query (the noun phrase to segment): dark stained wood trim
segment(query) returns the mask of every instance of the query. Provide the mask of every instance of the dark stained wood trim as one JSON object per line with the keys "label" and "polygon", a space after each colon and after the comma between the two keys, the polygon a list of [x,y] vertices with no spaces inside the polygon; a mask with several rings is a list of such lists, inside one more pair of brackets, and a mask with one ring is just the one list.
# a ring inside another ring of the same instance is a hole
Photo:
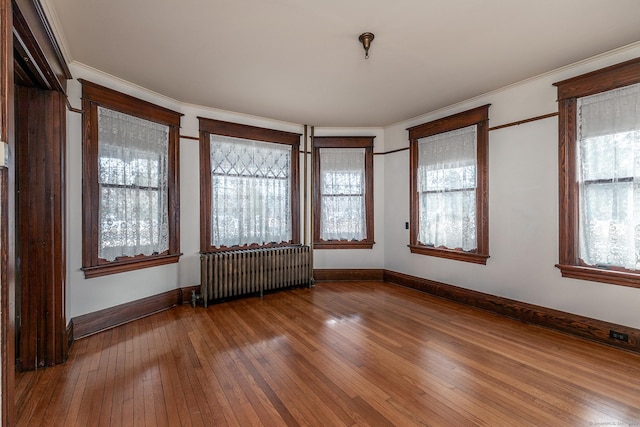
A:
{"label": "dark stained wood trim", "polygon": [[[640,354],[640,330],[629,327],[548,308],[463,288],[427,279],[388,270],[384,270],[384,281],[419,290],[430,294],[512,318],[528,323],[635,352]],[[628,335],[630,341],[624,342],[608,337],[611,329]]]}
{"label": "dark stained wood trim", "polygon": [[375,242],[367,240],[361,241],[334,240],[329,241],[319,240],[314,242],[314,249],[372,249]]}
{"label": "dark stained wood trim", "polygon": [[15,426],[15,267],[15,178],[14,151],[15,147],[14,134],[14,68],[12,26],[12,0],[0,0],[0,140],[6,142],[9,147],[8,163],[0,169],[0,353],[0,388],[1,422],[2,426]]}
{"label": "dark stained wood trim", "polygon": [[71,321],[73,324],[74,341],[85,337],[147,316],[170,308],[183,303],[183,289],[175,289],[159,294],[94,312],[74,317]]}
{"label": "dark stained wood trim", "polygon": [[147,120],[166,125],[170,127],[180,128],[180,119],[183,114],[155,104],[83,79],[79,79],[82,85],[82,99],[90,101],[91,104],[114,110]]}
{"label": "dark stained wood trim", "polygon": [[57,91],[66,91],[66,81],[72,77],[68,67],[40,4],[39,0],[13,0],[13,35],[16,43],[15,48],[21,55],[29,60],[22,63],[36,79],[35,83],[39,88]]}
{"label": "dark stained wood trim", "polygon": [[162,255],[145,257],[139,260],[134,258],[130,260],[116,261],[95,266],[89,267],[84,267],[81,269],[84,273],[86,279],[141,269],[165,265],[179,262],[179,257],[183,254],[178,254]]}
{"label": "dark stained wood trim", "polygon": [[384,269],[314,269],[314,280],[317,281],[383,281]]}
{"label": "dark stained wood trim", "polygon": [[241,124],[206,118],[198,117],[199,121],[199,130],[213,134],[260,141],[286,144],[299,146],[301,134]]}
{"label": "dark stained wood trim", "polygon": [[199,141],[200,139],[199,137],[195,137],[184,135],[180,135],[180,139],[185,139]]}
{"label": "dark stained wood trim", "polygon": [[211,219],[212,205],[211,184],[212,180],[211,175],[210,146],[210,141],[209,132],[205,131],[200,131],[199,156],[200,178],[200,251],[205,252],[212,249],[211,240]]}
{"label": "dark stained wood trim", "polygon": [[[291,146],[291,212],[292,238],[290,242],[281,242],[279,243],[300,244],[300,139],[300,134],[240,124],[198,117],[199,121],[200,135],[199,159],[200,167],[200,252],[211,252],[221,250],[236,249],[234,248],[217,248],[211,245],[211,212],[212,207],[211,192],[210,136],[212,134],[266,142],[286,144]],[[279,246],[275,245],[264,245],[261,247]]]}
{"label": "dark stained wood trim", "polygon": [[558,100],[588,96],[594,94],[638,83],[638,75],[640,68],[640,58],[636,58],[631,60],[561,81],[554,83],[558,90]]}
{"label": "dark stained wood trim", "polygon": [[640,288],[640,271],[629,270],[622,268],[603,269],[587,265],[579,258],[579,194],[577,154],[577,102],[579,98],[634,84],[640,83],[640,58],[618,64],[555,83],[557,87],[559,115],[558,131],[559,144],[558,148],[559,180],[559,263],[555,266],[560,269],[563,277],[607,283],[616,285]]}
{"label": "dark stained wood trim", "polygon": [[20,351],[20,367],[29,370],[61,363],[66,360],[68,348],[65,336],[65,283],[66,277],[65,210],[66,98],[62,92],[19,86],[15,94],[17,108],[16,147],[16,173],[19,190],[16,196],[16,237],[19,242],[16,254],[19,260],[21,306]]}
{"label": "dark stained wood trim", "polygon": [[[0,171],[0,341],[1,361],[0,365],[1,385],[1,413],[3,426],[13,425],[14,414],[15,358],[15,281],[14,269],[9,262],[13,263],[13,252],[10,245],[13,239],[9,236],[13,237],[13,215],[9,215],[9,169],[1,166]],[[6,114],[2,104],[2,116]]]}
{"label": "dark stained wood trim", "polygon": [[[374,202],[373,191],[374,187],[373,150],[375,136],[339,136],[335,137],[313,137],[314,165],[313,170],[314,174],[313,183],[313,219],[312,224],[313,228],[312,235],[314,249],[371,249],[375,243],[374,236]],[[349,241],[325,241],[320,239],[320,227],[322,207],[321,187],[320,148],[365,148],[365,193],[366,239],[357,242]]]}
{"label": "dark stained wood trim", "polygon": [[476,253],[444,248],[437,248],[421,245],[408,245],[411,253],[432,256],[460,261],[485,265],[490,255],[485,255]]}
{"label": "dark stained wood trim", "polygon": [[406,151],[410,149],[410,147],[403,147],[405,148],[401,148],[393,150],[392,150],[385,152],[374,152],[373,154],[374,156],[379,155],[385,155],[399,152]]}
{"label": "dark stained wood trim", "polygon": [[469,110],[408,128],[410,140],[415,140],[441,133],[473,125],[482,122],[488,122],[488,111],[491,104],[487,104],[482,106]]}
{"label": "dark stained wood trim", "polygon": [[[489,132],[509,127],[516,126],[523,124],[558,116],[559,115],[558,111],[553,113],[551,113],[529,118],[508,123],[488,128]],[[373,154],[374,156],[381,155],[385,155],[399,152],[406,151],[410,149],[410,147],[406,147],[383,152],[374,152]]]}
{"label": "dark stained wood trim", "polygon": [[559,147],[558,151],[559,183],[559,258],[559,265],[569,265],[577,263],[578,235],[577,231],[579,199],[579,189],[577,181],[571,178],[575,173],[575,154],[576,144],[570,142],[570,138],[575,137],[575,129],[576,99],[567,99],[559,101],[560,114],[559,125]]}
{"label": "dark stained wood trim", "polygon": [[509,127],[516,126],[523,124],[558,116],[559,115],[558,111],[553,113],[551,113],[534,117],[513,122],[489,128],[488,130],[489,132]]}
{"label": "dark stained wood trim", "polygon": [[[180,234],[179,141],[180,118],[183,114],[88,81],[80,79],[82,84],[83,138],[83,213],[82,268],[86,278],[96,277],[176,262],[180,255]],[[168,162],[169,166],[168,189],[169,247],[167,254],[145,257],[133,257],[106,263],[98,258],[98,237],[99,189],[97,177],[98,139],[98,123],[97,110],[99,106],[169,126]]]}
{"label": "dark stained wood trim", "polygon": [[314,136],[314,148],[368,148],[373,146],[375,136],[339,136],[335,137],[331,136]]}
{"label": "dark stained wood trim", "polygon": [[562,277],[605,283],[636,288],[640,288],[640,274],[635,272],[619,271],[612,269],[605,269],[580,265],[572,265],[558,264],[555,266],[561,270]]}
{"label": "dark stained wood trim", "polygon": [[70,351],[74,340],[74,327],[72,319],[68,324],[65,331],[65,336],[68,350]]}
{"label": "dark stained wood trim", "polygon": [[[410,145],[410,239],[409,249],[413,253],[451,259],[460,261],[484,264],[489,257],[488,216],[488,132],[489,110],[490,104],[479,107],[407,129],[409,131]],[[472,125],[477,125],[477,180],[476,197],[477,249],[473,252],[468,252],[451,248],[439,248],[426,246],[418,242],[419,226],[419,204],[417,186],[418,155],[419,139],[440,133],[447,132]]]}
{"label": "dark stained wood trim", "polygon": [[[60,67],[64,76],[64,80],[72,79],[72,75],[56,38],[50,24],[42,7],[41,0],[32,0],[33,5],[38,15],[41,25],[41,29],[45,32],[52,51],[57,61],[55,61],[56,65]],[[50,59],[49,62],[53,62]]]}

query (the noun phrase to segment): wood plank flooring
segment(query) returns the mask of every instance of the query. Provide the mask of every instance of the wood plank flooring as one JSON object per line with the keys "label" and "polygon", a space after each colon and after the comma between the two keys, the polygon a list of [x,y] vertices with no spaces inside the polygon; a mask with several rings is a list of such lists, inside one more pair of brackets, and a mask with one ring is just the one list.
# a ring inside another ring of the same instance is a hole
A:
{"label": "wood plank flooring", "polygon": [[195,309],[187,304],[75,342],[66,365],[16,375],[18,426],[99,426],[413,426],[593,426],[597,425],[640,426],[640,355],[597,344],[497,316],[412,290],[380,282],[320,283],[312,289],[297,289]]}

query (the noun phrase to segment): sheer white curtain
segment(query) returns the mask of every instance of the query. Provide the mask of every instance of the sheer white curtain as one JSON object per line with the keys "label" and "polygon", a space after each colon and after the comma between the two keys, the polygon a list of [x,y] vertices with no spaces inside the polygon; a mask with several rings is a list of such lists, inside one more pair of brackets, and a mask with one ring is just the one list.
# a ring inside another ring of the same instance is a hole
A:
{"label": "sheer white curtain", "polygon": [[287,242],[292,239],[291,198],[291,146],[284,144],[272,143],[214,135],[210,135],[210,154],[212,181],[212,197],[211,240],[214,247]]}
{"label": "sheer white curtain", "polygon": [[365,176],[365,148],[321,148],[319,152],[320,158],[321,213],[320,218],[320,239],[325,240],[341,240],[358,241],[366,239]]}
{"label": "sheer white curtain", "polygon": [[168,151],[169,127],[98,106],[98,174],[100,193],[100,217],[98,256],[111,262],[121,256],[150,255],[168,250]]}
{"label": "sheer white curtain", "polygon": [[469,251],[477,248],[476,213],[476,201],[477,127],[474,125],[467,127],[423,138],[418,141],[418,178],[417,187],[420,202],[419,211],[419,230],[418,241],[424,245]]}
{"label": "sheer white curtain", "polygon": [[640,84],[626,87],[578,99],[578,150],[580,194],[580,213],[579,224],[580,258],[589,265],[617,266],[632,269],[640,269]]}

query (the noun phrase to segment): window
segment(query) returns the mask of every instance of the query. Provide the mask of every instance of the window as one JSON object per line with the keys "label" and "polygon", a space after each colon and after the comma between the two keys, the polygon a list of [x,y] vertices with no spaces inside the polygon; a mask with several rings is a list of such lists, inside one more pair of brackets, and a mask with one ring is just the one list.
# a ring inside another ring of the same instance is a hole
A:
{"label": "window", "polygon": [[289,243],[299,243],[299,182],[298,171],[300,134],[279,131],[209,119],[200,118],[201,200],[201,252],[243,247],[270,246]]}
{"label": "window", "polygon": [[349,249],[372,248],[373,244],[373,137],[314,137],[315,184],[314,193],[314,247],[321,249]]}
{"label": "window", "polygon": [[83,230],[83,270],[86,278],[177,262],[180,256],[179,245],[178,148],[177,144],[181,114],[86,81],[81,81],[83,93]]}
{"label": "window", "polygon": [[640,58],[557,83],[559,104],[560,257],[558,266],[563,276],[640,288]]}
{"label": "window", "polygon": [[488,220],[487,173],[488,114],[489,104],[481,107],[408,129],[410,142],[410,251],[416,253],[481,264],[485,264],[488,257]]}

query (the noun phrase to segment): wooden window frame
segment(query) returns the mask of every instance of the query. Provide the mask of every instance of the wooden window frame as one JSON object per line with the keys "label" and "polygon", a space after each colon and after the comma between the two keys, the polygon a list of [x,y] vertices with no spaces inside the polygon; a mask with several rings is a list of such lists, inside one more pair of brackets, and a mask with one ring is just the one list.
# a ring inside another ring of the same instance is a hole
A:
{"label": "wooden window frame", "polygon": [[[328,137],[314,137],[314,214],[314,223],[313,236],[315,249],[371,249],[375,243],[374,240],[374,213],[373,182],[373,145],[375,136],[362,136]],[[365,148],[365,220],[366,238],[360,241],[335,240],[325,241],[320,238],[320,220],[322,205],[321,186],[320,153],[320,148]]]}
{"label": "wooden window frame", "polygon": [[579,259],[579,188],[577,180],[577,102],[579,98],[635,84],[640,82],[640,58],[618,64],[555,83],[558,92],[559,124],[559,263],[555,266],[560,269],[563,277],[640,288],[640,271],[614,267],[606,269],[588,265]]}
{"label": "wooden window frame", "polygon": [[[87,278],[119,273],[178,262],[181,255],[179,244],[179,147],[178,149],[180,121],[182,114],[97,84],[81,79],[82,86],[83,128],[83,231],[82,270]],[[98,114],[97,110],[99,106],[143,119],[169,126],[168,167],[168,193],[169,249],[161,254],[145,256],[122,257],[110,262],[98,257],[99,199],[98,168]]]}
{"label": "wooden window frame", "polygon": [[[485,265],[489,255],[488,222],[488,115],[490,104],[489,104],[409,128],[410,152],[410,240],[409,246],[411,253],[419,254]],[[465,251],[458,249],[426,246],[418,242],[419,228],[419,200],[417,188],[418,172],[418,139],[466,127],[473,125],[477,126],[477,182],[476,193],[477,249],[473,251]]]}
{"label": "wooden window frame", "polygon": [[[201,225],[200,242],[200,252],[212,252],[250,248],[282,246],[288,244],[300,244],[300,205],[299,148],[301,134],[235,123],[206,118],[198,117],[199,122],[200,158],[200,221]],[[276,244],[267,244],[263,245],[257,244],[228,247],[214,247],[211,243],[211,220],[212,208],[211,185],[210,138],[211,134],[287,145],[291,146],[291,212],[292,238],[289,242]]]}

